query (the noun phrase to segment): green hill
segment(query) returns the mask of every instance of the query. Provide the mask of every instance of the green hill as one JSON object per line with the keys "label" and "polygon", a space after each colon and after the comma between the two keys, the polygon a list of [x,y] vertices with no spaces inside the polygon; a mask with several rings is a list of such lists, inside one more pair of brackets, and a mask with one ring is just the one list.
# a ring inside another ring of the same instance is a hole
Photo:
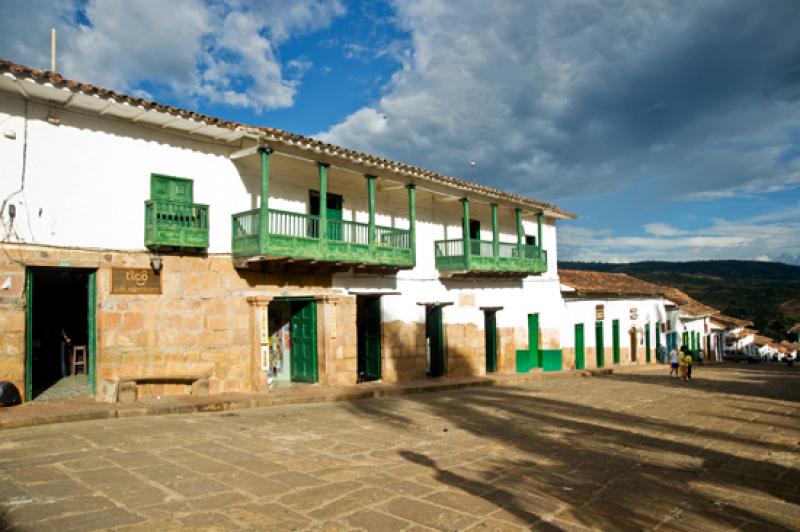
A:
{"label": "green hill", "polygon": [[792,324],[800,320],[800,266],[769,262],[724,260],[719,261],[670,262],[652,261],[620,264],[573,262],[559,262],[559,268],[617,272],[622,272],[648,281],[679,288],[703,303],[718,309],[724,314],[753,321],[756,328],[766,335],[779,340],[788,338],[787,333]]}

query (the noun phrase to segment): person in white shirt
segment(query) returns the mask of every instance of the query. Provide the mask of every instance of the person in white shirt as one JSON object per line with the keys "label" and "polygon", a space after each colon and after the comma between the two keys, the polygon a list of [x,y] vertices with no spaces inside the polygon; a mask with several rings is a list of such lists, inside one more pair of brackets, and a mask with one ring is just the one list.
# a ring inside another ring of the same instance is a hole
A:
{"label": "person in white shirt", "polygon": [[669,354],[670,370],[670,377],[674,374],[677,378],[679,376],[678,372],[679,364],[679,357],[677,349],[673,347]]}

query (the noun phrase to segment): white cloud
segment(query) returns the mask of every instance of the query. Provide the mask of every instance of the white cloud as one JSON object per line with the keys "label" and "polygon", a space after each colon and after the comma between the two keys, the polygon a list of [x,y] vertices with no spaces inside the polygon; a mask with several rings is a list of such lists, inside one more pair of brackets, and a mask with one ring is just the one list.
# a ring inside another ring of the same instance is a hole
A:
{"label": "white cloud", "polygon": [[35,0],[31,2],[11,2],[13,13],[0,24],[0,50],[8,50],[12,60],[37,66],[48,66],[49,25],[56,25],[59,31],[59,71],[68,77],[122,91],[143,91],[142,83],[169,89],[179,101],[201,97],[211,102],[262,111],[293,106],[302,75],[311,65],[307,58],[292,58],[283,67],[278,48],[291,37],[328,26],[344,9],[339,0],[297,0],[290,3],[235,0],[172,0],[168,3],[157,0],[88,0],[82,8],[86,23],[78,23],[75,14],[80,4]]}
{"label": "white cloud", "polygon": [[684,235],[688,232],[673,227],[667,224],[661,223],[649,223],[644,226],[645,231],[650,234],[654,236],[675,236]]}
{"label": "white cloud", "polygon": [[[714,0],[702,3],[629,0],[616,2],[548,2],[463,0],[457,3],[429,0],[395,2],[398,24],[411,34],[396,71],[383,96],[320,134],[324,139],[547,200],[611,193],[647,180],[662,197],[704,199],[782,189],[800,184],[800,159],[791,156],[800,122],[800,92],[789,68],[800,52],[800,33],[791,30],[800,20],[800,13],[789,1],[760,4]],[[466,163],[472,159],[481,162],[474,170]],[[379,119],[384,125],[377,134],[373,126]]]}
{"label": "white cloud", "polygon": [[559,228],[559,260],[610,261],[623,255],[626,261],[655,260],[695,260],[716,259],[775,260],[790,263],[798,263],[798,257],[787,254],[784,249],[800,249],[800,233],[796,230],[800,225],[800,204],[771,212],[769,216],[763,215],[733,219],[712,219],[708,225],[694,230],[673,231],[671,227],[663,224],[648,224],[658,226],[655,231],[650,231],[651,237],[628,236],[612,234],[607,229],[597,230],[565,224]]}

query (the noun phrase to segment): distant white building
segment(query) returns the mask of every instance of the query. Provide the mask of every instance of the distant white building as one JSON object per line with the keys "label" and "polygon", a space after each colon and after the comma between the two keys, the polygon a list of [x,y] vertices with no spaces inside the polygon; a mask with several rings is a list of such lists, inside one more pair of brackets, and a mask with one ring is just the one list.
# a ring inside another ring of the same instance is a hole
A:
{"label": "distant white building", "polygon": [[559,274],[566,311],[566,319],[561,334],[565,367],[576,369],[610,367],[622,365],[657,363],[657,348],[665,342],[664,330],[667,317],[663,297],[664,287],[638,279],[623,273],[610,273],[591,271],[560,269]]}

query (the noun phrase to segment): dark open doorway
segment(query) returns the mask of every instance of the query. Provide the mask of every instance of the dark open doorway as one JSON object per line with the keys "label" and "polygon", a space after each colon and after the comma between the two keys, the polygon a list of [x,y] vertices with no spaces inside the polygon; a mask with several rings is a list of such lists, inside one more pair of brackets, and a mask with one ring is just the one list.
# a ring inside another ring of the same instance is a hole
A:
{"label": "dark open doorway", "polygon": [[380,296],[357,296],[357,330],[358,358],[357,362],[358,382],[381,380],[381,313]]}
{"label": "dark open doorway", "polygon": [[497,372],[497,338],[496,311],[495,309],[484,310],[485,347],[485,365],[487,373]]}
{"label": "dark open doorway", "polygon": [[426,338],[429,361],[428,367],[429,369],[428,374],[432,377],[440,377],[444,376],[446,370],[445,363],[445,358],[444,337],[442,315],[442,307],[438,305],[428,305],[426,308]]}
{"label": "dark open doorway", "polygon": [[94,394],[95,327],[95,271],[66,268],[28,268],[26,281],[27,301],[26,328],[26,399],[65,399]]}

